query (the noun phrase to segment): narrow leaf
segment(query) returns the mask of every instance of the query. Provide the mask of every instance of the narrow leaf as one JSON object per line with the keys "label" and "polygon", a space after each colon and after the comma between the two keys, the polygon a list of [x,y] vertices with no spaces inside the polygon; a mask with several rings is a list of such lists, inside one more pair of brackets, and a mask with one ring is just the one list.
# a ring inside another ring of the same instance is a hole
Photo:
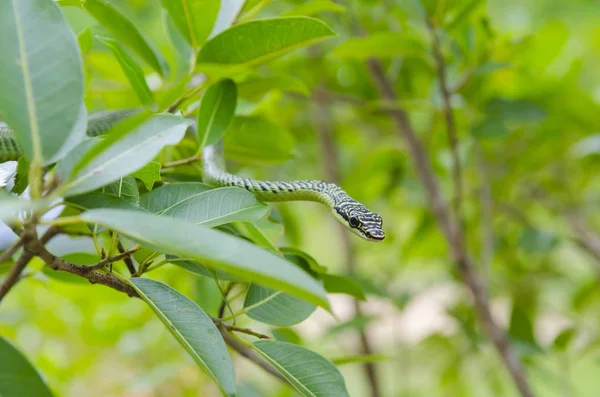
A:
{"label": "narrow leaf", "polygon": [[167,285],[147,278],[130,278],[129,282],[152,309],[165,325],[169,331],[208,375],[217,382],[224,396],[234,396],[236,391],[235,368],[219,331],[209,316],[191,300]]}
{"label": "narrow leaf", "polygon": [[113,7],[105,2],[100,0],[86,0],[83,6],[88,12],[120,41],[128,46],[135,52],[157,72],[163,76],[169,75],[168,66],[163,58],[142,35],[134,24]]}
{"label": "narrow leaf", "polygon": [[0,361],[0,396],[5,397],[52,397],[53,395],[36,370],[26,357],[4,338],[0,336],[0,357],[3,357]]}
{"label": "narrow leaf", "polygon": [[201,147],[213,144],[222,138],[232,119],[235,111],[237,99],[237,90],[236,85],[231,79],[224,79],[210,86],[202,97],[202,101],[198,110],[197,121],[197,126]]}
{"label": "narrow leaf", "polygon": [[27,160],[47,164],[48,160],[58,152],[69,135],[78,117],[83,99],[83,73],[80,53],[77,41],[58,5],[49,0],[5,0],[0,2],[0,47],[2,51],[2,60],[0,64],[0,111],[5,122],[14,130],[15,136]]}
{"label": "narrow leaf", "polygon": [[220,6],[220,0],[162,0],[163,7],[167,10],[174,22],[177,28],[186,40],[191,44],[194,49],[198,49],[204,42],[210,34],[216,21]]}
{"label": "narrow leaf", "polygon": [[208,267],[221,269],[250,281],[286,292],[315,304],[328,308],[326,294],[319,282],[289,262],[244,240],[216,230],[193,224],[174,218],[127,211],[106,209],[87,211],[81,215],[82,220],[88,223],[96,223],[114,230],[149,248],[197,261]]}
{"label": "narrow leaf", "polygon": [[345,381],[339,370],[329,361],[322,356],[303,347],[289,343],[270,340],[260,340],[253,343],[253,347],[260,353],[280,372],[301,395],[308,397],[324,396],[331,397],[350,397],[346,388]]}
{"label": "narrow leaf", "polygon": [[154,102],[152,94],[146,82],[144,73],[140,67],[121,47],[117,41],[106,37],[99,37],[100,40],[108,47],[115,57],[126,76],[139,99],[142,104],[147,106],[152,104]]}
{"label": "narrow leaf", "polygon": [[335,34],[326,24],[317,19],[306,17],[286,17],[257,20],[234,25],[206,42],[198,54],[197,63],[237,65],[255,65],[279,57],[299,47],[310,45]]}

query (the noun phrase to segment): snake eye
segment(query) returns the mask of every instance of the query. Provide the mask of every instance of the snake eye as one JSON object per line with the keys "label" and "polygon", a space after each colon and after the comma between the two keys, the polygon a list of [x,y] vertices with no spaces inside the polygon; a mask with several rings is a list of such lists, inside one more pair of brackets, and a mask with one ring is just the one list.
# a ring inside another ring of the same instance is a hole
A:
{"label": "snake eye", "polygon": [[359,224],[360,223],[357,217],[352,216],[352,217],[349,218],[348,221],[351,227],[352,227],[356,228]]}

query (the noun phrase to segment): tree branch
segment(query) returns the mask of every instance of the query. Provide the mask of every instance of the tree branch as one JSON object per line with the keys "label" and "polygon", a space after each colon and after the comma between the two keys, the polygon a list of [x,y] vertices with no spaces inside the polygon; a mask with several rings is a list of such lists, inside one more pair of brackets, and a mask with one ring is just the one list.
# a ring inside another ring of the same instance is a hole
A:
{"label": "tree branch", "polygon": [[[136,272],[135,266],[130,254],[134,252],[136,252],[134,251],[128,255],[123,258],[123,260],[126,265],[131,276],[133,276]],[[121,241],[119,241],[117,246],[119,251],[119,252],[123,254],[127,252],[124,247]],[[136,251],[138,250],[140,249],[138,248],[137,247]]]}
{"label": "tree branch", "polygon": [[[506,335],[496,324],[489,307],[489,300],[483,284],[476,272],[475,267],[468,254],[460,228],[452,219],[447,206],[440,193],[439,188],[426,151],[425,151],[414,130],[404,109],[399,107],[389,113],[396,125],[399,135],[405,140],[412,155],[416,170],[425,188],[428,202],[444,235],[449,246],[452,258],[465,283],[471,291],[479,318],[483,325],[486,332],[500,355],[516,386],[523,397],[532,397],[533,393],[528,383],[520,361],[517,357]],[[367,61],[367,65],[374,81],[383,99],[394,101],[398,99],[394,89],[385,76],[382,65],[379,60],[371,58]]]}
{"label": "tree branch", "polygon": [[[315,128],[319,137],[324,155],[326,176],[333,183],[339,184],[340,180],[337,156],[335,149],[335,144],[330,126],[330,117],[327,109],[328,96],[326,91],[319,89],[314,92],[314,96],[316,104],[314,111],[314,118]],[[351,275],[355,270],[355,257],[349,234],[341,224],[335,223],[342,243],[342,250],[344,254],[344,262],[347,270]],[[377,397],[381,396],[375,363],[371,362],[364,362],[363,367],[368,383],[372,397]],[[373,350],[368,335],[364,329],[359,329],[358,334],[359,338],[360,354],[365,355],[373,355]],[[356,299],[352,299],[355,315],[360,316],[362,312],[360,302]]]}
{"label": "tree branch", "polygon": [[[13,247],[21,245],[25,248],[11,270],[0,286],[0,303],[6,295],[20,279],[22,272],[30,261],[35,255],[34,253],[27,249],[27,244],[32,240],[37,240],[35,225],[28,225],[24,231],[20,238],[20,243],[15,244]],[[60,230],[55,227],[50,227],[46,232],[39,240],[41,243],[45,244],[52,238],[58,234]],[[11,254],[7,256],[13,256]],[[10,248],[7,252],[11,250]]]}
{"label": "tree branch", "polygon": [[260,339],[272,339],[270,336],[256,332],[251,329],[247,328],[243,328],[231,325],[226,324],[224,321],[219,318],[212,318],[212,320],[218,327],[222,327],[230,331],[238,332],[253,336]]}
{"label": "tree branch", "polygon": [[221,327],[218,327],[225,342],[228,345],[240,355],[246,358],[265,370],[267,372],[284,382],[289,383],[286,378],[282,375],[273,367],[261,357],[252,349],[246,346],[229,334],[227,330]]}
{"label": "tree branch", "polygon": [[458,152],[458,140],[455,119],[452,111],[451,98],[451,92],[448,86],[446,74],[446,68],[435,26],[430,19],[427,24],[432,37],[432,50],[436,65],[439,83],[443,101],[443,110],[445,119],[449,145],[453,161],[452,171],[454,187],[454,209],[455,215],[458,221],[457,224],[462,230],[462,212],[463,190],[462,173],[459,153]]}

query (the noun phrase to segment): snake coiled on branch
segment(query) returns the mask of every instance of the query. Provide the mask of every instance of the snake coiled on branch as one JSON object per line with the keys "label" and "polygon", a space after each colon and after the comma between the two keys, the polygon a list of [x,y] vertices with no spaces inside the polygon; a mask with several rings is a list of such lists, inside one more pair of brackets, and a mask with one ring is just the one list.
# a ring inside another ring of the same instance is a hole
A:
{"label": "snake coiled on branch", "polygon": [[[385,236],[382,226],[382,218],[351,197],[341,188],[333,183],[316,180],[266,181],[240,177],[225,171],[222,146],[222,142],[207,146],[202,151],[203,178],[204,182],[215,187],[234,186],[243,188],[253,193],[259,200],[267,202],[280,201],[313,201],[322,203],[330,208],[334,217],[343,225],[355,234],[369,241],[382,241]],[[92,114],[88,117],[87,136],[95,137],[106,133],[118,122],[134,114],[136,110],[117,110]],[[0,163],[11,160],[16,160],[23,154],[10,128],[0,126]]]}

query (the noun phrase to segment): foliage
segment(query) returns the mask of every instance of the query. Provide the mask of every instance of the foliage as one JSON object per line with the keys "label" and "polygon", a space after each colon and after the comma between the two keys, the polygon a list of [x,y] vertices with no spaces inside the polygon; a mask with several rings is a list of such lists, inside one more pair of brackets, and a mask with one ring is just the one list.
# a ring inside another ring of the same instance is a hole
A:
{"label": "foliage", "polygon": [[[535,396],[596,396],[595,372],[599,371],[598,272],[600,253],[597,219],[600,88],[597,72],[599,12],[594,2],[468,0],[353,1],[85,0],[15,0],[0,2],[0,92],[0,119],[12,129],[24,155],[0,166],[14,177],[0,194],[0,262],[0,348],[6,369],[0,372],[0,395],[130,395],[408,396],[419,395],[496,396],[526,395],[511,375],[511,364],[498,355],[488,325],[496,325]],[[384,217],[385,241],[372,245],[341,229],[324,205],[300,202],[265,204],[243,188],[214,188],[202,183],[201,148],[223,140],[228,172],[268,180],[328,179]],[[439,190],[438,198],[459,221],[476,279],[485,288],[482,301],[457,256],[456,241],[449,240],[422,169],[429,167]],[[85,136],[88,121],[104,110],[140,108],[100,137]],[[418,150],[397,122],[404,114],[415,134]],[[482,316],[481,303],[493,316]]]}

